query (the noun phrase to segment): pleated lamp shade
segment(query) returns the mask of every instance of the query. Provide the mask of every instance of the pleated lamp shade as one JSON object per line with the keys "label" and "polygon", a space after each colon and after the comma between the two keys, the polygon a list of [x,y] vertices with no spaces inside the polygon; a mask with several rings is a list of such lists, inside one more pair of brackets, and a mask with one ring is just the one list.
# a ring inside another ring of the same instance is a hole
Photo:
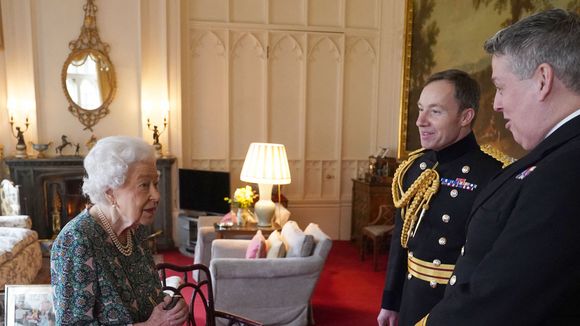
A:
{"label": "pleated lamp shade", "polygon": [[241,172],[240,179],[247,182],[262,184],[291,184],[291,178],[285,146],[281,144],[265,143],[251,143],[248,150]]}

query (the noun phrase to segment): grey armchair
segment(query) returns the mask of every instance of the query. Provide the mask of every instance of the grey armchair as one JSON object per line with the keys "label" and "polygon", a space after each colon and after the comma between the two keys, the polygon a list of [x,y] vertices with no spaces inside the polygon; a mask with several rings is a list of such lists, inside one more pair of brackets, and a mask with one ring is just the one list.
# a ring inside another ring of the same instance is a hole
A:
{"label": "grey armchair", "polygon": [[212,245],[212,256],[210,268],[214,289],[214,294],[216,309],[229,311],[261,322],[266,325],[306,325],[308,321],[308,312],[310,299],[332,245],[332,240],[316,227],[319,232],[313,232],[309,225],[304,233],[314,235],[315,245],[313,255],[306,257],[245,259],[245,253],[250,240],[215,240]]}

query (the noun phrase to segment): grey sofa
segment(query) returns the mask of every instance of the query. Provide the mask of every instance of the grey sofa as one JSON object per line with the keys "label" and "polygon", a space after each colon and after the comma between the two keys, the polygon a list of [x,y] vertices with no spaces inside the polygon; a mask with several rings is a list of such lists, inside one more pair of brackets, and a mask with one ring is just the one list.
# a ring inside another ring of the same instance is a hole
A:
{"label": "grey sofa", "polygon": [[307,257],[245,259],[246,250],[251,240],[236,240],[220,239],[213,241],[210,268],[214,290],[215,305],[217,309],[232,312],[263,323],[267,325],[307,325],[310,299],[325,263],[325,261],[332,246],[332,240],[316,227],[319,232],[311,233],[308,226],[304,232],[314,236],[315,246],[312,255]]}

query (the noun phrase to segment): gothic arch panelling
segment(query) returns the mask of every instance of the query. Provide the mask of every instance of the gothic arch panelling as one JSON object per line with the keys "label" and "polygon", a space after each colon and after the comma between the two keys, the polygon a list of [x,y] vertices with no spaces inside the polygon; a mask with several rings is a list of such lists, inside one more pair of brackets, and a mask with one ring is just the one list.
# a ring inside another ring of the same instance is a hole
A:
{"label": "gothic arch panelling", "polygon": [[[226,134],[228,126],[227,97],[227,59],[224,44],[219,36],[219,32],[199,30],[193,32],[194,37],[190,39],[194,43],[190,44],[189,73],[192,90],[186,93],[188,97],[187,101],[190,107],[182,122],[184,126],[190,146],[191,159],[200,158],[208,158],[215,159],[224,158],[227,154],[227,137],[217,137],[211,142],[206,141],[213,138],[215,134]],[[209,124],[213,128],[206,128]]]}
{"label": "gothic arch panelling", "polygon": [[364,38],[354,37],[349,37],[347,40],[347,50],[345,56],[343,115],[342,146],[342,158],[360,158],[368,156],[374,149],[374,137],[378,122],[376,118],[377,102],[377,92],[378,82],[376,74],[378,70],[375,60],[376,56],[370,42]]}
{"label": "gothic arch panelling", "polygon": [[244,158],[248,147],[251,142],[266,140],[266,124],[267,118],[265,114],[266,52],[262,42],[264,35],[248,32],[232,32],[232,45],[230,61],[230,107],[231,125],[230,129],[231,157],[237,159]]}
{"label": "gothic arch panelling", "polygon": [[270,48],[268,81],[270,86],[269,88],[268,107],[270,111],[269,118],[270,131],[269,136],[270,141],[285,144],[289,158],[301,157],[302,150],[300,132],[303,128],[302,114],[304,103],[304,56],[300,42],[304,43],[305,35],[296,36],[285,33],[272,33],[270,37],[272,44]]}
{"label": "gothic arch panelling", "polygon": [[336,136],[340,134],[340,116],[342,72],[342,63],[340,59],[343,51],[338,46],[343,44],[338,42],[327,36],[315,37],[309,39],[309,47],[311,51],[308,55],[308,67],[306,85],[307,89],[306,102],[306,159],[336,159],[340,155]]}

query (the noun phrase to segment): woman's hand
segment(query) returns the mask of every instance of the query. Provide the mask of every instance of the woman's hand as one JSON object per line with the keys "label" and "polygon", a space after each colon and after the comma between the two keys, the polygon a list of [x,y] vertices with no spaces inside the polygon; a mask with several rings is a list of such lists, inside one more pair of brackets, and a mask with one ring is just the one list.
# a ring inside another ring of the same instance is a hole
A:
{"label": "woman's hand", "polygon": [[188,307],[183,298],[180,298],[173,308],[168,309],[170,310],[165,310],[165,307],[171,303],[173,297],[165,296],[163,302],[156,306],[153,311],[147,322],[134,325],[141,325],[178,326],[183,324],[187,320],[188,314]]}

